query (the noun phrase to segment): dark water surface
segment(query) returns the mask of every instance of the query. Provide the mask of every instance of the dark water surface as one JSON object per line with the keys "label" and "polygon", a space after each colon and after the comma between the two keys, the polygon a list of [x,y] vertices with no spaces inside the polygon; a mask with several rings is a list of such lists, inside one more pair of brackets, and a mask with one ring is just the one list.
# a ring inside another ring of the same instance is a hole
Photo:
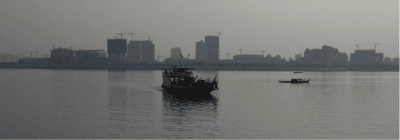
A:
{"label": "dark water surface", "polygon": [[44,70],[22,69],[0,69],[0,138],[77,138],[81,139],[94,138],[133,138],[137,139],[158,138],[199,139],[197,138],[216,139],[243,138],[254,139],[258,138],[269,139],[277,138],[284,139],[292,138],[301,139],[338,139],[342,138],[351,139],[399,139],[399,72],[305,72],[299,75],[292,75],[296,77],[312,78],[309,84],[299,84],[277,83],[279,79],[290,79],[290,72],[232,71],[193,71],[200,77],[212,79],[217,74],[220,89],[211,93],[211,97],[200,100],[189,101],[177,98],[161,91],[162,71],[136,71],[132,70],[122,71],[98,70]]}

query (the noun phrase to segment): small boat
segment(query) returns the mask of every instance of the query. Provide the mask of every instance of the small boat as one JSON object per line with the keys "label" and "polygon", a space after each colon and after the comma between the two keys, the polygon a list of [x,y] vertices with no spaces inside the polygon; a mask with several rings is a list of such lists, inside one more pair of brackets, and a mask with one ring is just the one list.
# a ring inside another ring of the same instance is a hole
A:
{"label": "small boat", "polygon": [[[294,79],[292,77],[290,81],[277,80],[280,82],[278,83],[309,83],[309,82],[311,78],[307,80],[301,79]],[[292,73],[296,74],[298,73],[302,73],[304,72],[297,71]]]}
{"label": "small boat", "polygon": [[281,83],[309,83],[310,79],[306,80],[300,79],[291,79],[291,81],[286,81],[278,80],[280,84]]}
{"label": "small boat", "polygon": [[170,94],[186,96],[201,96],[210,95],[210,92],[214,90],[218,90],[217,81],[216,82],[217,75],[212,82],[209,78],[204,80],[202,79],[197,79],[197,75],[196,77],[192,76],[195,75],[190,71],[188,71],[194,68],[189,68],[173,66],[174,67],[168,68],[163,68],[164,71],[162,75],[163,75],[163,83],[161,87]]}

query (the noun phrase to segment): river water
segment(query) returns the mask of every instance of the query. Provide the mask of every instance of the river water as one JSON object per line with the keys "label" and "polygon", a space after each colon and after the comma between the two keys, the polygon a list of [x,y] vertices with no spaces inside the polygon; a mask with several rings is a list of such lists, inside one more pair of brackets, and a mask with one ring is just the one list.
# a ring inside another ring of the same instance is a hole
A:
{"label": "river water", "polygon": [[[0,69],[0,126],[0,138],[67,138],[82,139],[95,138],[172,139],[230,139],[234,138],[261,139],[342,139],[399,139],[399,72],[307,72],[291,75],[291,72],[268,71],[193,71],[199,77],[212,79],[217,75],[219,89],[211,93],[213,97],[198,101],[193,101],[176,98],[161,90],[162,78],[162,70],[147,71],[129,70],[54,70],[32,69]],[[278,83],[279,79],[287,80],[292,77],[311,78],[310,84],[300,84]]]}

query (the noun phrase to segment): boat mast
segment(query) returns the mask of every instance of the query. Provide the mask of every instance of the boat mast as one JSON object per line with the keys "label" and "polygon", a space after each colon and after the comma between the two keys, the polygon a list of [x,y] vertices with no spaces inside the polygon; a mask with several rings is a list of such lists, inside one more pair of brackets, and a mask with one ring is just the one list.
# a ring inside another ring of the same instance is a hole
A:
{"label": "boat mast", "polygon": [[182,55],[181,53],[180,60],[180,69],[181,67],[181,61]]}

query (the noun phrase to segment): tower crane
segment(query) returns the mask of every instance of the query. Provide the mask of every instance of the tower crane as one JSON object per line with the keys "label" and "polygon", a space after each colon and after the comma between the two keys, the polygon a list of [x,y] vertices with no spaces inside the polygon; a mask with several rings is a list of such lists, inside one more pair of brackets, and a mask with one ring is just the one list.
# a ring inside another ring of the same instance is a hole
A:
{"label": "tower crane", "polygon": [[221,32],[211,32],[214,33],[218,33],[218,38],[220,35],[221,34],[223,33]]}
{"label": "tower crane", "polygon": [[378,43],[359,43],[355,45],[359,50],[359,46],[363,45],[367,46],[365,45],[374,45],[375,46],[375,50],[376,50],[376,46],[381,44]]}
{"label": "tower crane", "polygon": [[38,52],[39,52],[41,51],[36,51],[37,59],[38,57]]}
{"label": "tower crane", "polygon": [[134,33],[130,32],[132,33],[126,33],[131,35],[131,41],[133,41],[133,34],[143,34],[141,33]]}
{"label": "tower crane", "polygon": [[381,45],[378,43],[374,43],[375,47],[375,51],[376,49],[376,45]]}
{"label": "tower crane", "polygon": [[247,49],[239,49],[241,55],[242,50],[249,50]]}
{"label": "tower crane", "polygon": [[121,35],[121,39],[123,39],[123,35],[126,34],[130,34],[128,33],[122,33],[122,30],[121,33],[116,33],[119,35]]}
{"label": "tower crane", "polygon": [[[265,52],[264,50],[260,51],[262,52],[262,56],[264,51]],[[259,51],[252,51],[255,52],[261,52]]]}
{"label": "tower crane", "polygon": [[231,54],[227,53],[224,55],[228,55],[227,56],[229,60],[229,55]]}
{"label": "tower crane", "polygon": [[159,62],[160,62],[159,59],[160,57],[164,57],[166,56],[162,56],[158,55],[157,57]]}
{"label": "tower crane", "polygon": [[148,41],[150,41],[150,38],[154,38],[149,36],[148,37]]}

